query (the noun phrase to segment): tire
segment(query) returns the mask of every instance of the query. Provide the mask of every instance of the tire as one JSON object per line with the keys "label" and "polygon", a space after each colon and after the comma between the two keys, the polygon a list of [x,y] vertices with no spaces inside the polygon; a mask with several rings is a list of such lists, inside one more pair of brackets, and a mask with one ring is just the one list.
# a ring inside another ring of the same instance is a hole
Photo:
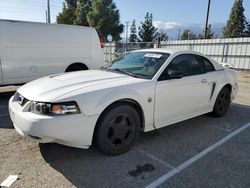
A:
{"label": "tire", "polygon": [[140,134],[140,127],[141,123],[140,118],[138,112],[131,106],[123,103],[119,103],[114,105],[102,115],[101,119],[98,122],[95,137],[96,144],[100,151],[108,155],[118,155],[123,153],[129,150],[133,145],[138,138]]}
{"label": "tire", "polygon": [[217,97],[216,100],[213,110],[212,114],[216,117],[220,117],[224,116],[227,112],[230,104],[230,97],[231,93],[229,89],[226,87],[224,87],[220,92]]}
{"label": "tire", "polygon": [[88,70],[88,68],[85,64],[81,63],[74,63],[70,65],[70,67],[69,65],[65,71],[66,72],[71,72],[84,70]]}

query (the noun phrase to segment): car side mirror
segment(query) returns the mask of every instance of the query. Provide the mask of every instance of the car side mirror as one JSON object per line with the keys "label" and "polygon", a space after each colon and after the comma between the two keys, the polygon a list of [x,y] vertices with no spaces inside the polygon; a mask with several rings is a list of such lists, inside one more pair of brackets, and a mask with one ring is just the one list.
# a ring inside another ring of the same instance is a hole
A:
{"label": "car side mirror", "polygon": [[181,79],[183,77],[183,73],[179,71],[173,70],[168,70],[167,72],[169,79]]}

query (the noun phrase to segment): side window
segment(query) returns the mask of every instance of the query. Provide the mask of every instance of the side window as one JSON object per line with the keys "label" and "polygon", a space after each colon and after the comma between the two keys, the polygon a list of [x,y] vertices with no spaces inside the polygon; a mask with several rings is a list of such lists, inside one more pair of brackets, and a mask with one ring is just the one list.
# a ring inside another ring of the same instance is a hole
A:
{"label": "side window", "polygon": [[172,63],[180,65],[178,71],[181,71],[183,74],[183,76],[188,76],[201,74],[205,73],[205,69],[203,63],[197,59],[195,55],[187,54],[183,55],[180,55],[177,57],[170,63],[169,68],[171,68],[171,65]]}
{"label": "side window", "polygon": [[162,74],[159,79],[160,80],[168,79],[167,73],[171,70],[172,71],[177,71],[182,73],[184,77],[185,76],[188,76],[201,74],[205,73],[205,68],[204,63],[197,58],[196,55],[188,54],[183,54],[185,55],[180,55],[174,58],[167,67]]}
{"label": "side window", "polygon": [[184,76],[196,75],[205,73],[205,68],[203,63],[197,59],[195,55],[193,55],[189,54],[191,55],[186,55],[186,60],[183,64],[183,72]]}
{"label": "side window", "polygon": [[167,68],[167,70],[177,71],[179,72],[183,72],[183,68],[182,63],[185,59],[182,58],[184,57],[179,56],[175,58],[170,62],[170,63]]}
{"label": "side window", "polygon": [[181,54],[180,56],[178,56],[173,59],[162,73],[158,79],[158,81],[165,80],[171,79],[170,78],[168,72],[171,71],[183,72],[182,60],[184,60]]}
{"label": "side window", "polygon": [[213,64],[207,59],[203,57],[202,56],[203,64],[204,62],[206,72],[210,72],[215,71]]}

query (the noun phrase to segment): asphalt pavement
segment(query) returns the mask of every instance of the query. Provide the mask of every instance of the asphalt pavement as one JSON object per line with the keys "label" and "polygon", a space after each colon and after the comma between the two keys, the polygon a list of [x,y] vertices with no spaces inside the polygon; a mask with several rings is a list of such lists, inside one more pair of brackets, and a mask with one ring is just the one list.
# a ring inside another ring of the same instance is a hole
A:
{"label": "asphalt pavement", "polygon": [[[207,114],[185,121],[154,131],[146,133],[142,133],[140,139],[130,151],[124,154],[117,156],[106,156],[100,153],[94,146],[87,150],[78,149],[55,144],[40,144],[30,138],[23,138],[16,133],[9,118],[8,111],[8,100],[13,92],[0,93],[0,183],[11,174],[19,174],[19,179],[13,185],[13,187],[89,187],[93,188],[98,187],[152,187],[156,185],[160,187],[219,187],[243,187],[250,188],[250,128],[246,128],[240,132],[236,134],[237,130],[246,127],[250,120],[250,106],[246,105],[232,104],[226,116],[221,118],[215,118]],[[222,144],[214,148],[203,156],[197,159],[198,155],[208,148],[215,145],[226,137],[231,134],[235,135]],[[184,169],[178,168],[186,164],[189,164]],[[170,178],[164,179],[168,174],[173,174]],[[156,182],[163,179],[165,180],[160,183]]]}

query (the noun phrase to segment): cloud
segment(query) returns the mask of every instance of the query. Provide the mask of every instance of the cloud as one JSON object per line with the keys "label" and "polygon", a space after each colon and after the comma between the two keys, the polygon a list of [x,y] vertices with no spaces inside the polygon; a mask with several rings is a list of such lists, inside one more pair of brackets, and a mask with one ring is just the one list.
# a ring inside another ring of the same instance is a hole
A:
{"label": "cloud", "polygon": [[173,22],[166,22],[158,21],[154,21],[153,24],[156,28],[163,30],[166,30],[175,28],[181,25],[179,24],[181,23]]}

